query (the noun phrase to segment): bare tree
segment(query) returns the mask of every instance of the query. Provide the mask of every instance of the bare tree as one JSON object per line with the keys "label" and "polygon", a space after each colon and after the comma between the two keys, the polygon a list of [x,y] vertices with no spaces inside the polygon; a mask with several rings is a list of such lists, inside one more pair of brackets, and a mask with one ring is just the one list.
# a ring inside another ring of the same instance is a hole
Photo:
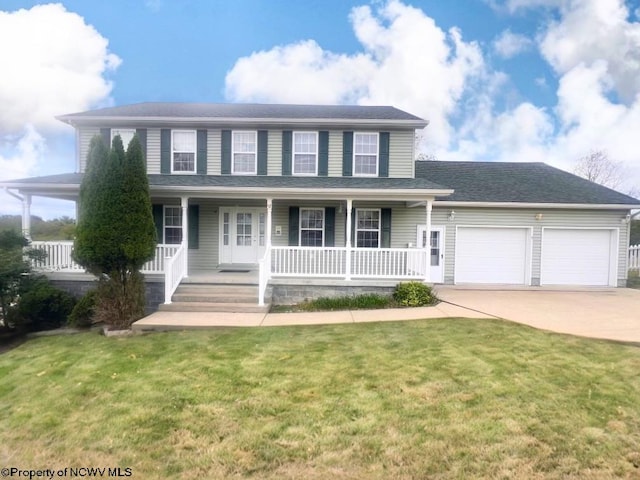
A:
{"label": "bare tree", "polygon": [[581,158],[577,161],[574,169],[574,173],[593,182],[597,183],[612,189],[617,189],[624,181],[624,166],[622,162],[618,162],[610,159],[606,151],[600,150],[593,150],[587,155]]}
{"label": "bare tree", "polygon": [[415,159],[419,161],[434,161],[438,160],[437,156],[432,153],[427,153],[421,150],[421,145],[425,135],[425,131],[424,130],[417,131],[415,137],[414,146],[414,150],[416,154]]}

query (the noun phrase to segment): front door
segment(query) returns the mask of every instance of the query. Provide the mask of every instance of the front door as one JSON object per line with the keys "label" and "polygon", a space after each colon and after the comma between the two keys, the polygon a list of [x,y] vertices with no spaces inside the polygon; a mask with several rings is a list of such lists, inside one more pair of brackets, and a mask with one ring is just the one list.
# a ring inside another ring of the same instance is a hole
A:
{"label": "front door", "polygon": [[221,224],[220,255],[220,263],[229,263],[252,264],[257,263],[265,253],[265,233],[266,213],[265,209],[236,207],[223,207],[221,211],[220,220]]}
{"label": "front door", "polygon": [[[432,227],[430,237],[430,260],[431,270],[430,274],[431,282],[436,283],[443,283],[444,279],[444,227]],[[425,225],[418,225],[417,232],[417,244],[418,248],[425,248],[427,239]]]}

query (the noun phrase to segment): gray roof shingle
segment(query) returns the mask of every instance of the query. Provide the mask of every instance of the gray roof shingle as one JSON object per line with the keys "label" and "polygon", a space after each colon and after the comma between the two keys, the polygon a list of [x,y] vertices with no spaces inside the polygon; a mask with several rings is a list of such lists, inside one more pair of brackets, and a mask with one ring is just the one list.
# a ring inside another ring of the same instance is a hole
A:
{"label": "gray roof shingle", "polygon": [[[446,188],[421,178],[376,178],[354,177],[273,176],[229,175],[219,176],[207,175],[170,175],[152,174],[148,176],[150,187],[211,187],[254,188],[294,189],[307,188],[340,189],[423,190],[443,190]],[[13,184],[46,185],[80,185],[83,175],[76,173],[63,174],[30,178],[3,182],[8,185]]]}
{"label": "gray roof shingle", "polygon": [[416,176],[454,189],[454,194],[442,200],[446,201],[477,202],[543,203],[578,204],[611,204],[640,205],[640,200],[636,199],[543,163],[493,162],[458,162],[436,161],[416,161]]}
{"label": "gray roof shingle", "polygon": [[392,106],[321,105],[271,104],[255,104],[191,103],[147,102],[99,109],[65,115],[58,117],[61,121],[80,120],[90,118],[102,118],[107,119],[111,117],[121,118],[126,117],[141,119],[146,117],[155,118],[234,119],[289,119],[304,120],[323,119],[408,121],[428,123],[422,119]]}

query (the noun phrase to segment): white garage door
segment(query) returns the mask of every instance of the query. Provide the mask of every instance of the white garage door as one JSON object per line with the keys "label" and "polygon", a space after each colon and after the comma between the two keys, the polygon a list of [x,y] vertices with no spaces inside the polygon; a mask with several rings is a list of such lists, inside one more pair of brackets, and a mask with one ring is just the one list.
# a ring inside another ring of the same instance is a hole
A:
{"label": "white garage door", "polygon": [[457,229],[456,246],[455,273],[455,283],[515,284],[529,284],[528,273],[529,228],[496,228],[474,227],[460,227]]}
{"label": "white garage door", "polygon": [[612,251],[615,247],[614,230],[562,229],[544,229],[542,237],[541,285],[570,285],[615,286],[615,272],[611,271],[615,256]]}

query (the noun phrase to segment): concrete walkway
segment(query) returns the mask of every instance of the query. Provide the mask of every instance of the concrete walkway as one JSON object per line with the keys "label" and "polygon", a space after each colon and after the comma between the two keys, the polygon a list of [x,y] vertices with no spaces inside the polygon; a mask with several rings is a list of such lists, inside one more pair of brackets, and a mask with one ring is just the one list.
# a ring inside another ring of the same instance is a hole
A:
{"label": "concrete walkway", "polygon": [[493,316],[446,303],[441,303],[432,307],[397,309],[359,310],[347,311],[287,313],[211,313],[189,312],[156,312],[132,324],[134,330],[175,330],[220,327],[245,327],[330,324],[409,320],[432,318],[452,318],[456,317],[477,318],[493,318]]}
{"label": "concrete walkway", "polygon": [[640,343],[640,290],[615,288],[570,290],[564,289],[527,288],[511,289],[438,286],[435,291],[442,302],[435,306],[418,308],[292,313],[209,313],[157,312],[134,323],[133,330],[175,330],[220,327],[245,327],[352,323],[459,317],[472,318],[502,318],[537,328],[556,332],[588,337]]}

